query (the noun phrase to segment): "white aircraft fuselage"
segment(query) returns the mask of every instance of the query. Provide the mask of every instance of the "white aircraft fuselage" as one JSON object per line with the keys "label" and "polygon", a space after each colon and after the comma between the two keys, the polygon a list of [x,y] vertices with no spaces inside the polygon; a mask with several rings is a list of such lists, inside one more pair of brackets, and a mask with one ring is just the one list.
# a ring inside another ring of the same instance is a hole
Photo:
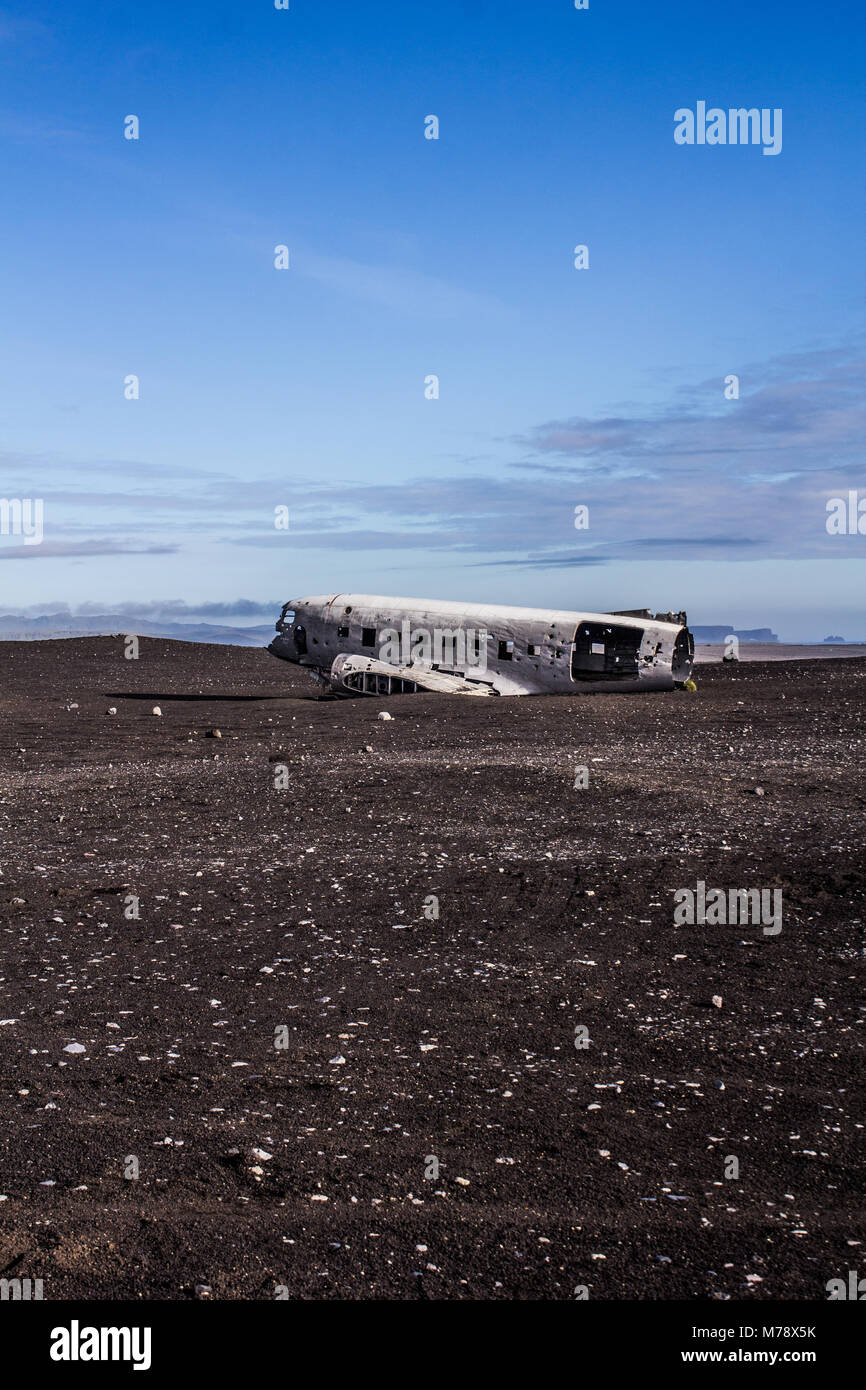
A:
{"label": "white aircraft fuselage", "polygon": [[652,615],[649,611],[609,614],[355,594],[338,594],[297,598],[285,604],[276,626],[278,634],[267,649],[276,656],[306,668],[336,694],[377,696],[421,690],[468,695],[534,695],[670,689],[690,679],[695,647],[684,613]]}

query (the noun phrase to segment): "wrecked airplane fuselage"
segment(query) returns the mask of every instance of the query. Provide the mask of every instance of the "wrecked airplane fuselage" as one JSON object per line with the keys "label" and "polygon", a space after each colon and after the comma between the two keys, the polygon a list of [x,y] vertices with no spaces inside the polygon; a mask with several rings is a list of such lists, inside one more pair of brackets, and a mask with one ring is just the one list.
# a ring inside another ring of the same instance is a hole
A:
{"label": "wrecked airplane fuselage", "polygon": [[669,689],[683,685],[691,676],[695,642],[687,627],[685,613],[650,614],[649,610],[604,614],[350,594],[297,598],[284,605],[269,652],[306,669],[336,694],[381,696],[423,690],[479,696],[561,694]]}

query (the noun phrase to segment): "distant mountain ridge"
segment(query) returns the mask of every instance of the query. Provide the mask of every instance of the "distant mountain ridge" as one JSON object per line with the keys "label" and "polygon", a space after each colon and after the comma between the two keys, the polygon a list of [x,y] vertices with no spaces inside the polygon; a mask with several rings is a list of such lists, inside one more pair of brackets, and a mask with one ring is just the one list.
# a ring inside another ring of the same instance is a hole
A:
{"label": "distant mountain ridge", "polygon": [[204,622],[185,623],[139,619],[117,614],[75,616],[64,613],[25,617],[0,613],[0,641],[52,639],[68,637],[132,634],[184,641],[254,647],[266,646],[274,634],[274,624],[250,627],[235,627]]}

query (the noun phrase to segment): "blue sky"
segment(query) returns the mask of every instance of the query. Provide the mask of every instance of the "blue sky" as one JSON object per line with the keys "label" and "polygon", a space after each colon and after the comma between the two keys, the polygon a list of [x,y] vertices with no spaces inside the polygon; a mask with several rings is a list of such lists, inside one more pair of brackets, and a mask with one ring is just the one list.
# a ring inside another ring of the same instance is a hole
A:
{"label": "blue sky", "polygon": [[[826,499],[866,486],[863,452],[863,8],[739,3],[716,7],[562,0],[447,0],[434,6],[293,0],[287,12],[267,0],[127,6],[91,0],[79,6],[0,5],[0,144],[4,214],[0,231],[0,496],[44,498],[43,544],[0,535],[0,609],[183,601],[191,607],[253,600],[239,617],[262,622],[275,602],[308,592],[356,590],[585,608],[686,607],[692,621],[774,626],[784,638],[866,637],[865,535],[827,536]],[[770,158],[757,146],[677,146],[673,112],[697,104],[783,110],[783,150]],[[573,268],[574,245],[589,246],[589,269]],[[126,115],[139,116],[140,139],[123,139]],[[290,247],[291,269],[273,268],[278,244]],[[590,528],[574,530],[576,504],[589,506]],[[124,399],[124,378],[139,376],[140,399]],[[724,379],[739,375],[739,400],[725,400]],[[289,531],[274,530],[277,505],[289,507]],[[439,140],[423,138],[427,115],[439,116]],[[428,375],[439,376],[439,399],[424,396]]]}

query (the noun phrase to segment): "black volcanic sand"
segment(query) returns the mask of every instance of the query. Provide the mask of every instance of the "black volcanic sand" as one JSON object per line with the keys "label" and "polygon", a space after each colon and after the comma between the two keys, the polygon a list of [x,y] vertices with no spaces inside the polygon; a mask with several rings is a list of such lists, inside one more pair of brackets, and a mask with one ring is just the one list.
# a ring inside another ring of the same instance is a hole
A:
{"label": "black volcanic sand", "polygon": [[[160,1298],[314,1298],[571,1298],[582,1284],[593,1298],[826,1299],[826,1281],[864,1266],[861,986],[864,966],[863,727],[866,663],[856,659],[701,668],[698,694],[479,700],[424,695],[344,702],[319,699],[310,679],[261,651],[143,639],[139,661],[125,661],[121,638],[0,644],[0,941],[0,1269],[5,1277],[43,1278],[46,1298]],[[782,888],[785,920],[777,938],[754,926],[674,927],[672,893],[701,879],[711,886]],[[574,789],[574,766],[589,766],[589,788]],[[439,898],[439,920],[424,917],[427,896]],[[588,1028],[589,1048],[574,1047],[577,1026]]]}

